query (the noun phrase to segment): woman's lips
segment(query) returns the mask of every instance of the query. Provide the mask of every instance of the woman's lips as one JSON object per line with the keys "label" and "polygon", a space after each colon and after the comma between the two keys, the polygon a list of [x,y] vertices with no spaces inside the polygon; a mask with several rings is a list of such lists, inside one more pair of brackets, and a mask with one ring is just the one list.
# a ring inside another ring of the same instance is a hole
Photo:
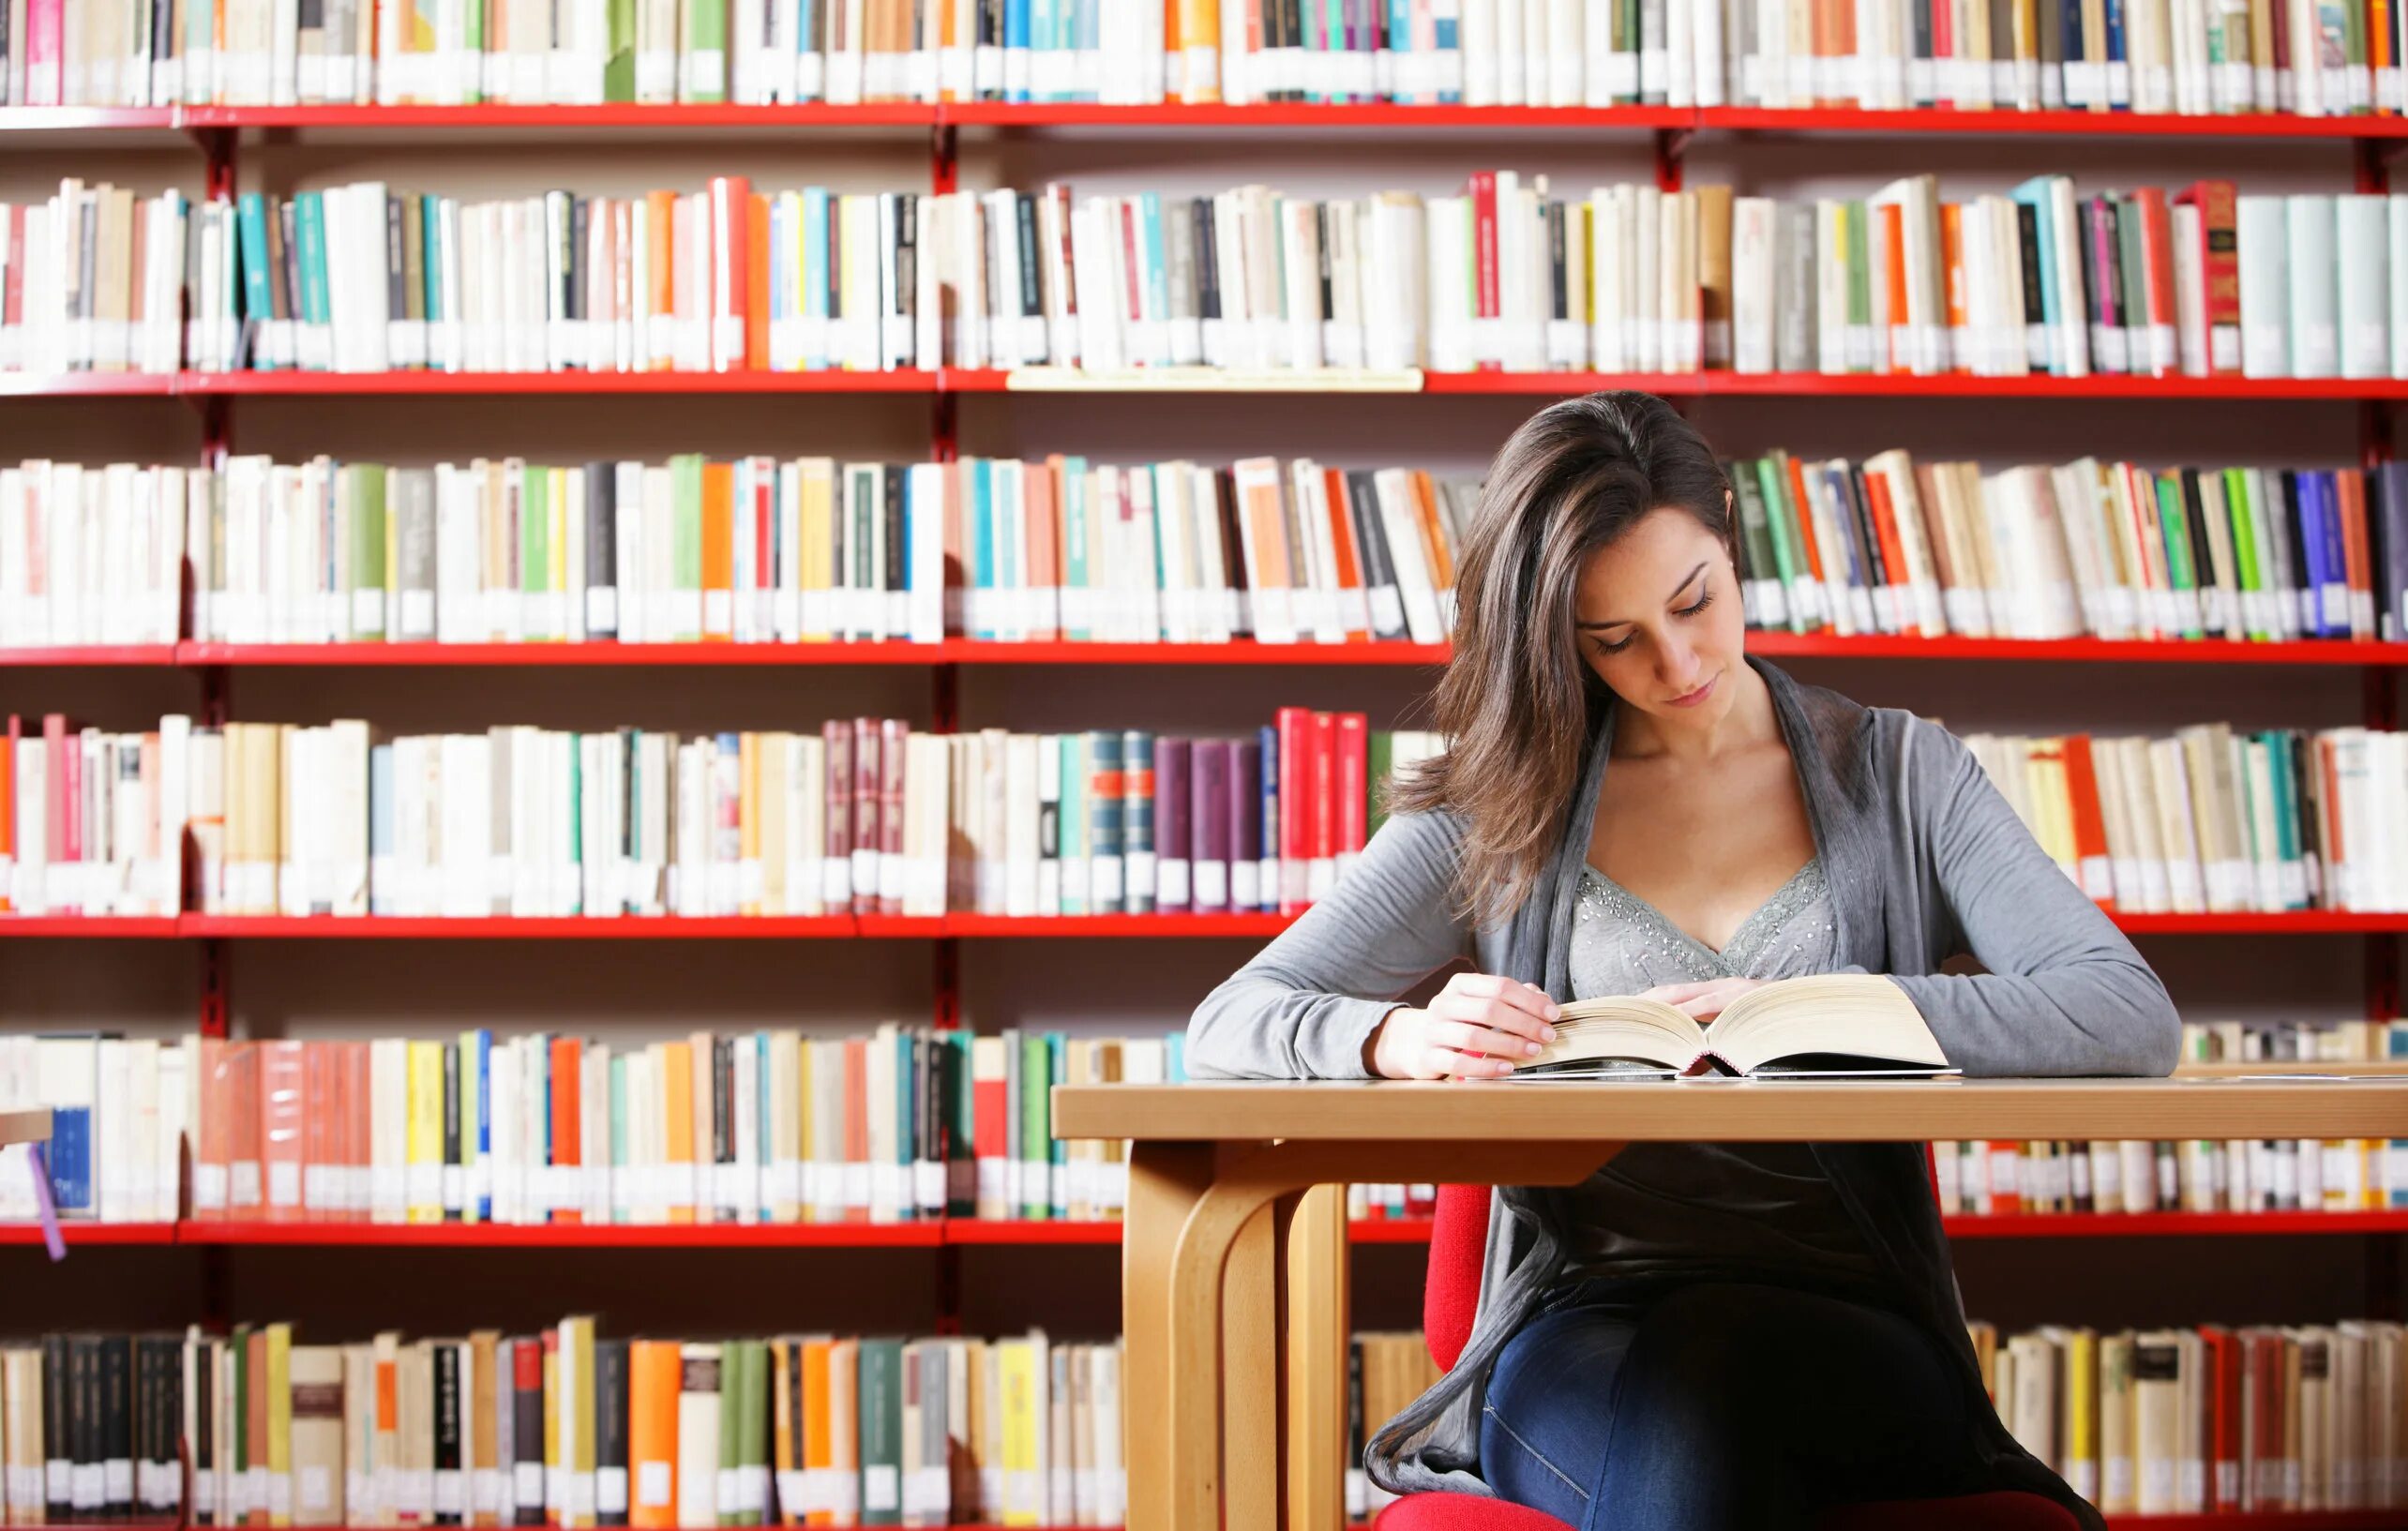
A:
{"label": "woman's lips", "polygon": [[1693,707],[1707,699],[1713,691],[1718,680],[1710,680],[1691,692],[1672,699],[1670,704],[1676,707]]}

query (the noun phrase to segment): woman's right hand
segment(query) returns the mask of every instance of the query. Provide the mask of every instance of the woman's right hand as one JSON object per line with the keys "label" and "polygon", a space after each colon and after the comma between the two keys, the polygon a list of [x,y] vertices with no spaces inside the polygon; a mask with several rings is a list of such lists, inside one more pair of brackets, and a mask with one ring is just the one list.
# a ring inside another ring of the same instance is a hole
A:
{"label": "woman's right hand", "polygon": [[1556,1038],[1552,1022],[1560,1016],[1559,1007],[1539,988],[1498,975],[1457,973],[1425,1009],[1399,1007],[1384,1017],[1365,1044],[1365,1060],[1374,1076],[1402,1079],[1473,1078],[1503,1076]]}

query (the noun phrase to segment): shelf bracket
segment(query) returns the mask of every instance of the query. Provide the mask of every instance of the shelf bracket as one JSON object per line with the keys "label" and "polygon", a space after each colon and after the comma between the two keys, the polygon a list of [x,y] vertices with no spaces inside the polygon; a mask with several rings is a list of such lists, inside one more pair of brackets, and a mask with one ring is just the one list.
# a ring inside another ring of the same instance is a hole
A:
{"label": "shelf bracket", "polygon": [[1661,192],[1673,193],[1683,189],[1684,153],[1695,135],[1691,128],[1658,128],[1654,135],[1654,158],[1657,186]]}

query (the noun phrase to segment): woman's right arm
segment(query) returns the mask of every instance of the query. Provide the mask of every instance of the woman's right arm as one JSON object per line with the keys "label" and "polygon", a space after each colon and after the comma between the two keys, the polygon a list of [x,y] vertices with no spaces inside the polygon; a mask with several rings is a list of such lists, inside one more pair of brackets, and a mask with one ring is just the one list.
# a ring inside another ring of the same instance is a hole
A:
{"label": "woman's right arm", "polygon": [[1451,888],[1462,829],[1452,814],[1420,813],[1391,816],[1333,890],[1201,1002],[1191,1020],[1186,1044],[1186,1070],[1196,1078],[1368,1078],[1366,1042],[1397,1006],[1394,999],[1436,970],[1468,953],[1468,931],[1454,912]]}

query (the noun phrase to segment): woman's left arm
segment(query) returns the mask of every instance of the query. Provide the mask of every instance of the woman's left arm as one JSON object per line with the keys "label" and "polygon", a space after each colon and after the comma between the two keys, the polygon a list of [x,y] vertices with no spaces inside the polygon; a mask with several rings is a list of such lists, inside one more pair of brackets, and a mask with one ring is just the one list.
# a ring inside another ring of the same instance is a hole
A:
{"label": "woman's left arm", "polygon": [[1916,883],[1937,893],[1947,908],[1926,910],[1925,927],[1952,914],[1969,951],[1991,971],[1974,975],[1892,975],[1924,1015],[1949,1059],[1970,1075],[2162,1075],[2171,1073],[2179,1054],[2180,1020],[2161,982],[2103,911],[2045,853],[1965,746],[1944,729],[1918,719],[1907,723],[1897,787],[1905,791],[1921,864]]}

